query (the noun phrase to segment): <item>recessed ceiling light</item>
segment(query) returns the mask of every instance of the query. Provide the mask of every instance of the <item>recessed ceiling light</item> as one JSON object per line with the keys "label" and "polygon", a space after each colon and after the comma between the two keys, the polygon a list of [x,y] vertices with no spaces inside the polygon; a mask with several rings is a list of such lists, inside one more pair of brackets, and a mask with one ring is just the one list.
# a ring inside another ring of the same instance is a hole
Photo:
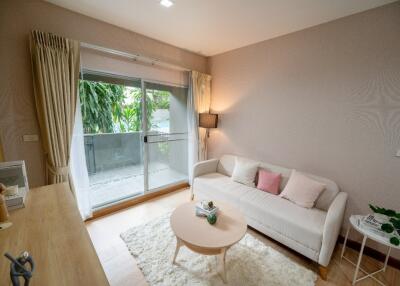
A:
{"label": "recessed ceiling light", "polygon": [[173,5],[175,4],[170,0],[161,0],[160,3],[162,6],[167,7],[167,8],[172,6]]}

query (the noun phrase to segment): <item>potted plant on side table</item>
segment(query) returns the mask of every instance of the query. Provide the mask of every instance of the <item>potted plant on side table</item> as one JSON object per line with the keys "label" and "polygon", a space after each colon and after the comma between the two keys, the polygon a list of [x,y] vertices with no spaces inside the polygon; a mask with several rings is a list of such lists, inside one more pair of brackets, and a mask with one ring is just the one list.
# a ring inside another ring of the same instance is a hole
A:
{"label": "potted plant on side table", "polygon": [[400,214],[393,210],[389,209],[387,209],[369,204],[369,206],[374,213],[376,214],[385,216],[385,221],[381,226],[381,230],[389,234],[392,234],[390,238],[390,243],[396,246],[400,246]]}

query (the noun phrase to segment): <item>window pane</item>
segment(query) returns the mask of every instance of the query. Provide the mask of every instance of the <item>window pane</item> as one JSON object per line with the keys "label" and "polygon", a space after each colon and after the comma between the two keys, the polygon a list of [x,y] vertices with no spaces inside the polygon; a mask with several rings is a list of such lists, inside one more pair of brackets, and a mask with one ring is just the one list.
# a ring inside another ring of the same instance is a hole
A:
{"label": "window pane", "polygon": [[86,71],[81,75],[80,86],[80,97],[83,126],[85,134],[84,138],[86,163],[89,174],[89,180],[93,207],[97,208],[144,192],[144,182],[142,147],[143,136],[141,130],[142,105],[141,100],[142,96],[140,80],[125,78],[99,73],[90,73]]}

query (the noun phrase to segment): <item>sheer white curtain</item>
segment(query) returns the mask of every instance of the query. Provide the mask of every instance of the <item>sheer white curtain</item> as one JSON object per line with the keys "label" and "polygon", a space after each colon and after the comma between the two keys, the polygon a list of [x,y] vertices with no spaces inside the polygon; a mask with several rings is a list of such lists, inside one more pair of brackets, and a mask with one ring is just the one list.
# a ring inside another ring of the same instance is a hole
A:
{"label": "sheer white curtain", "polygon": [[195,71],[191,71],[189,74],[189,87],[187,112],[188,116],[188,145],[189,182],[192,182],[192,171],[193,165],[199,161],[207,160],[207,140],[206,129],[198,127],[199,113],[209,112],[211,100],[211,77],[212,76]]}
{"label": "sheer white curtain", "polygon": [[78,205],[79,210],[83,219],[84,220],[92,216],[92,209],[90,197],[90,190],[88,173],[86,164],[84,144],[84,136],[82,119],[79,96],[77,98],[77,103],[75,115],[75,122],[73,132],[71,147],[71,152],[69,166],[70,170],[71,186],[75,194]]}

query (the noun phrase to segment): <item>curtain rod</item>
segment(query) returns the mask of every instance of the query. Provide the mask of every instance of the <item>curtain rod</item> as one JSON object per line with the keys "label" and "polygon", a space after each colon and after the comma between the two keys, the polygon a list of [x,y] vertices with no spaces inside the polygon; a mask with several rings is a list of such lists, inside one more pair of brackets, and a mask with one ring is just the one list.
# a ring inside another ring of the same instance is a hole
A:
{"label": "curtain rod", "polygon": [[190,69],[180,66],[161,61],[161,60],[154,58],[143,56],[139,54],[133,54],[116,50],[99,46],[83,42],[80,42],[80,46],[84,48],[90,49],[102,52],[131,59],[132,60],[145,63],[151,65],[159,65],[159,66],[174,70],[185,71],[191,71]]}

